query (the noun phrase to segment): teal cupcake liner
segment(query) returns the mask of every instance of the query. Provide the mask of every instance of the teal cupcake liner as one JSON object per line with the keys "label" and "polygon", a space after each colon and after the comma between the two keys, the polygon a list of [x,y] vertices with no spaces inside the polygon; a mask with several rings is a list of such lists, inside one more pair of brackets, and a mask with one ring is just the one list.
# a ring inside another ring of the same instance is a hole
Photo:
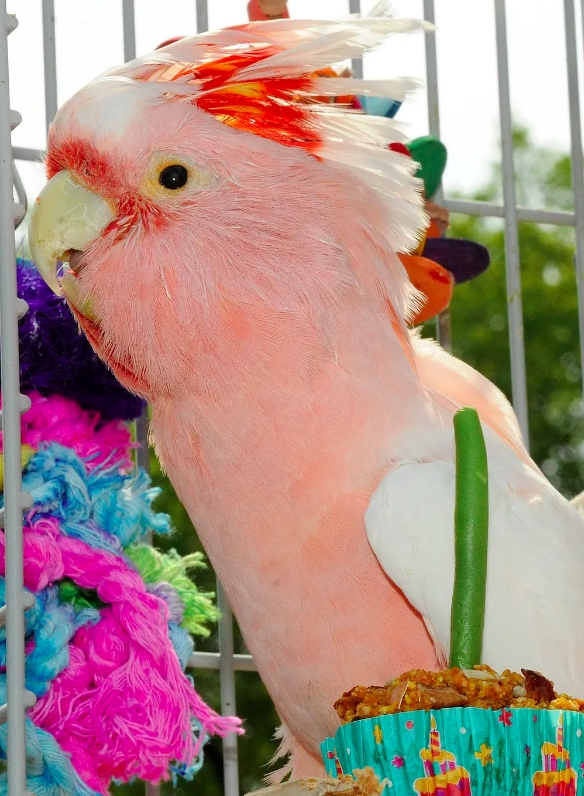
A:
{"label": "teal cupcake liner", "polygon": [[383,796],[530,796],[584,796],[584,715],[571,711],[504,708],[499,711],[476,708],[450,708],[437,711],[416,711],[355,721],[339,728],[334,738],[328,738],[320,745],[328,776],[338,777],[369,765],[381,780],[386,780]]}

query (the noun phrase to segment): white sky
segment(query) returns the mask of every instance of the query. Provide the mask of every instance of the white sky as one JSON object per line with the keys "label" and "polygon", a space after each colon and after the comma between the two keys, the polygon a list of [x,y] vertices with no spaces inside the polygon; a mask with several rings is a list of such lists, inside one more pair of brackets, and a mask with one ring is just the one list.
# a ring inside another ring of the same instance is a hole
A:
{"label": "white sky", "polygon": [[[444,183],[447,194],[454,190],[473,191],[487,175],[489,163],[498,156],[498,105],[493,0],[436,0],[436,10],[439,88],[441,108],[441,137],[450,153]],[[512,107],[515,120],[529,127],[537,142],[567,151],[569,144],[568,109],[562,0],[507,0]],[[58,85],[58,102],[62,102],[95,75],[122,60],[121,0],[55,0]],[[25,122],[12,133],[15,146],[44,147],[44,111],[41,0],[8,0],[8,10],[18,16],[20,26],[9,38],[12,106],[21,112]],[[195,33],[195,0],[136,0],[137,53],[147,52],[169,36]],[[425,76],[423,40],[421,33],[393,37],[381,50],[365,59],[365,77]],[[348,12],[348,0],[289,0],[289,7],[292,17],[333,18]],[[246,21],[246,0],[209,0],[209,22],[212,29]],[[412,137],[428,133],[425,92],[421,92],[401,108],[397,118],[407,124]],[[422,0],[393,0],[399,16],[422,16]],[[39,166],[23,166],[21,171],[31,193],[36,193],[43,180]],[[373,0],[361,0],[364,12],[373,5]]]}

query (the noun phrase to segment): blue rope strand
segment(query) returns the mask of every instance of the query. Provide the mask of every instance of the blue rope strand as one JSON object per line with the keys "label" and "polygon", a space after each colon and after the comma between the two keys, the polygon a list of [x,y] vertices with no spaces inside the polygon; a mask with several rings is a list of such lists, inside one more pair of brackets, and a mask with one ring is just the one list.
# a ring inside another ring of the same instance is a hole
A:
{"label": "blue rope strand", "polygon": [[[86,609],[76,612],[73,606],[59,601],[57,587],[50,587],[35,595],[35,606],[26,614],[25,629],[26,640],[34,639],[34,649],[26,655],[25,672],[26,687],[39,698],[47,693],[51,681],[66,668],[69,662],[69,653],[68,644],[77,629],[83,625],[97,622],[101,616],[96,609]],[[0,632],[0,667],[6,668],[6,652],[5,627]],[[0,577],[0,603],[5,602],[5,579]],[[6,688],[6,673],[0,673],[0,688]]]}
{"label": "blue rope strand", "polygon": [[194,646],[193,640],[187,630],[174,623],[169,622],[168,626],[170,639],[181,665],[181,669],[185,670],[189,657],[193,654]]}
{"label": "blue rope strand", "polygon": [[80,539],[97,548],[118,552],[124,547],[140,540],[150,529],[160,534],[169,534],[171,527],[168,515],[153,511],[151,505],[161,491],[150,486],[150,477],[142,470],[132,479],[119,472],[118,466],[100,466],[87,474],[82,460],[71,450],[55,443],[44,443],[30,460],[23,476],[23,487],[32,494],[36,511],[43,516],[57,517],[66,535]]}
{"label": "blue rope strand", "polygon": [[[63,796],[68,793],[74,796],[100,796],[84,783],[73,769],[69,756],[65,753],[52,735],[37,727],[27,718],[26,723],[27,790],[38,796]],[[7,723],[0,727],[0,759],[6,761],[7,757]],[[3,771],[0,775],[0,796],[6,796],[8,791],[7,780],[7,773]]]}

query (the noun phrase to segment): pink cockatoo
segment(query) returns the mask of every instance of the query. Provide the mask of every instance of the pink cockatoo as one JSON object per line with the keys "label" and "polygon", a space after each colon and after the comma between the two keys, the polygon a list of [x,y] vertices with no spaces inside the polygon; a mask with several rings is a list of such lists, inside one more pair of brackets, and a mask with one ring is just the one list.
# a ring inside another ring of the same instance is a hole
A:
{"label": "pink cockatoo", "polygon": [[396,253],[413,248],[424,220],[412,161],[386,146],[402,138],[394,123],[310,99],[352,93],[403,99],[412,82],[317,79],[313,73],[333,62],[362,55],[393,32],[422,25],[383,17],[324,23],[283,20],[246,26],[182,40],[103,75],[75,95],[59,111],[50,130],[47,162],[49,181],[37,201],[31,221],[30,244],[36,263],[55,290],[64,292],[93,347],[126,386],[149,399],[154,446],[209,555],[286,730],[294,760],[294,777],[319,772],[318,744],[338,726],[333,701],[354,684],[381,683],[412,667],[440,667],[449,644],[449,616],[453,579],[454,450],[452,416],[460,404],[476,405],[483,419],[490,463],[490,545],[483,659],[498,669],[526,667],[543,671],[561,688],[584,694],[584,642],[578,609],[584,601],[584,524],[577,511],[551,487],[527,455],[511,408],[496,388],[472,370],[407,331],[417,298]]}

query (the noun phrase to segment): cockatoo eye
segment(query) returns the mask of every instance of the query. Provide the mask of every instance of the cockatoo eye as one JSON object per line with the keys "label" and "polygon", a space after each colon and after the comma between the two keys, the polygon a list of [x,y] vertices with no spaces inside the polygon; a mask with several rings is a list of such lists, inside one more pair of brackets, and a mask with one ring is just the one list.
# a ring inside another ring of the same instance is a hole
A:
{"label": "cockatoo eye", "polygon": [[218,178],[213,172],[183,155],[164,153],[155,153],[151,158],[144,173],[140,186],[141,192],[148,198],[160,203],[181,203],[185,196],[212,189],[218,183]]}
{"label": "cockatoo eye", "polygon": [[165,188],[169,190],[176,190],[185,186],[187,182],[189,175],[187,168],[185,166],[177,164],[173,164],[163,168],[159,175],[158,182]]}

